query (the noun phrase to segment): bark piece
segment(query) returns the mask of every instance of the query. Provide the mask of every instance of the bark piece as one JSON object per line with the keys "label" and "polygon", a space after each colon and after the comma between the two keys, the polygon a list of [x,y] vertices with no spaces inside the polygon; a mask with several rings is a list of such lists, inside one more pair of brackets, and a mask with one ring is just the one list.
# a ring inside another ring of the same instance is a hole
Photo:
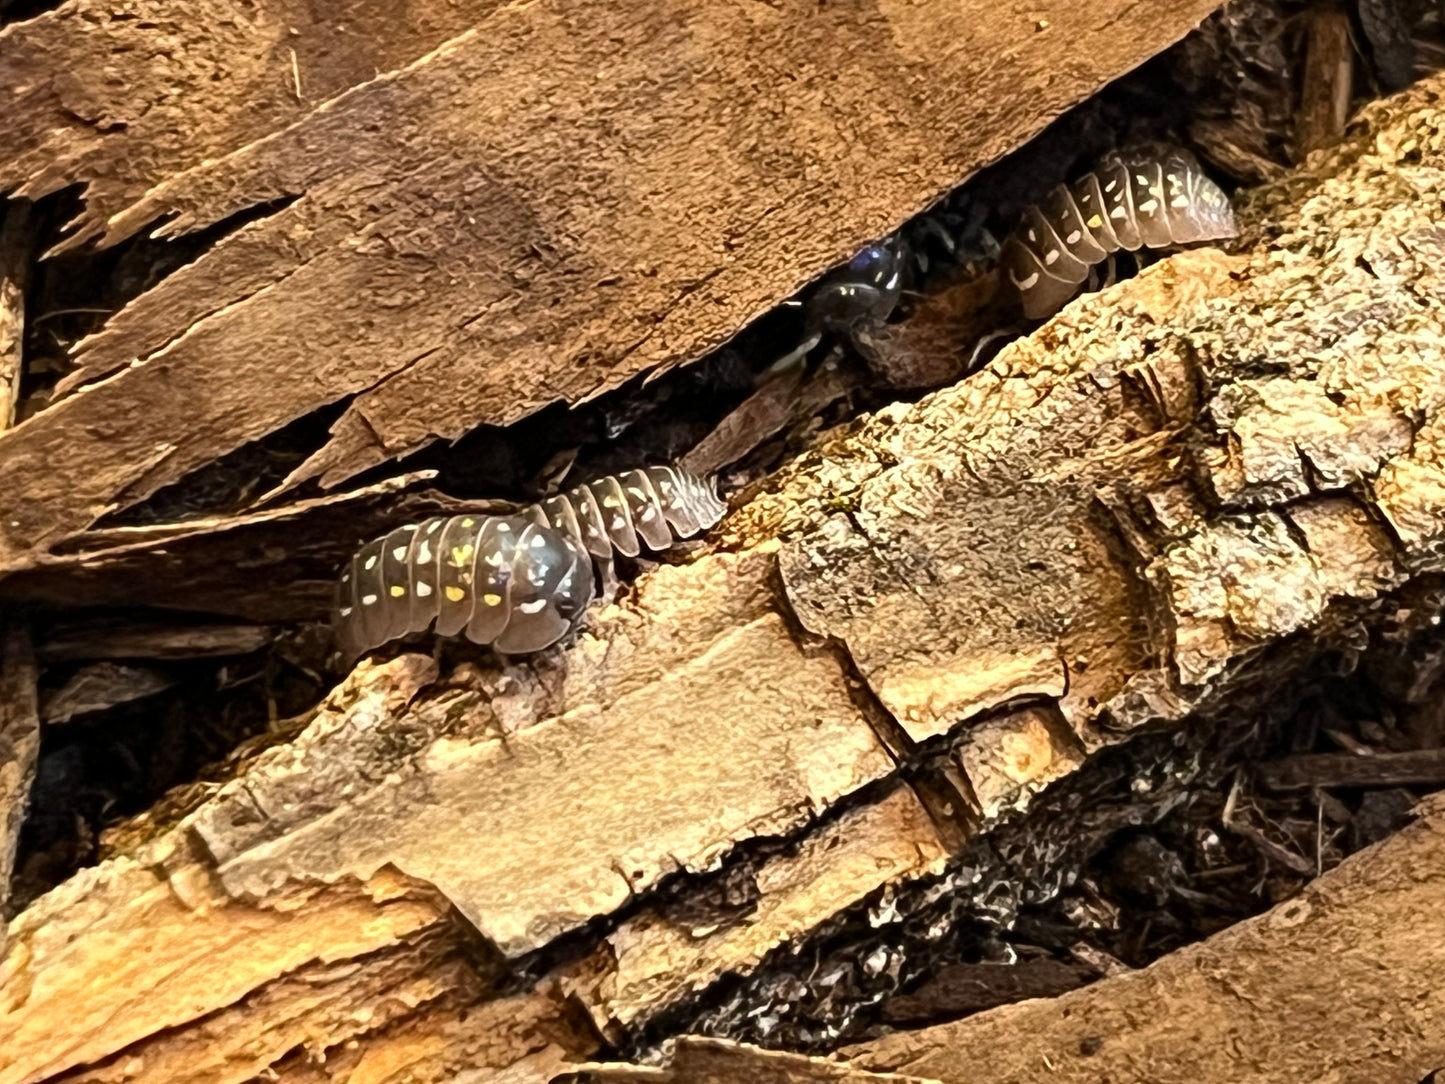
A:
{"label": "bark piece", "polygon": [[20,831],[24,820],[39,753],[40,737],[37,685],[38,673],[27,624],[11,615],[0,623],[0,909],[8,902]]}
{"label": "bark piece", "polygon": [[1381,752],[1366,756],[1350,754],[1311,754],[1294,756],[1260,766],[1258,777],[1261,785],[1274,790],[1306,789],[1314,787],[1382,787],[1406,785],[1445,785],[1445,748],[1401,752]]}
{"label": "bark piece", "polygon": [[80,669],[69,678],[63,686],[46,698],[42,711],[42,721],[49,725],[65,723],[77,716],[100,711],[152,695],[174,686],[175,678],[153,669],[105,663],[98,663]]}
{"label": "bark piece", "polygon": [[1054,781],[1077,770],[1083,762],[1083,752],[1075,735],[1057,713],[1032,707],[987,719],[970,729],[955,755],[972,788],[983,816],[991,820],[1007,809],[1026,805],[1029,797]]}
{"label": "bark piece", "polygon": [[272,634],[269,628],[244,625],[189,625],[103,622],[67,625],[51,628],[37,648],[37,658],[46,663],[100,659],[139,659],[172,660],[245,655],[260,650],[270,642]]}
{"label": "bark piece", "polygon": [[1322,8],[1308,13],[1308,39],[1300,108],[1296,128],[1295,160],[1302,161],[1311,152],[1338,142],[1344,131],[1353,89],[1353,60],[1350,18],[1344,9]]}
{"label": "bark piece", "polygon": [[928,1080],[888,1073],[878,1074],[824,1060],[748,1047],[722,1040],[685,1037],[679,1040],[667,1065],[661,1068],[618,1066],[599,1066],[567,1073],[555,1078],[553,1084],[937,1084]]}
{"label": "bark piece", "polygon": [[851,810],[804,840],[797,852],[765,862],[751,878],[757,898],[744,916],[713,921],[652,910],[629,920],[610,936],[568,986],[589,1006],[600,1029],[633,1026],[670,1008],[725,974],[749,972],[768,952],[888,884],[940,871],[948,854],[921,803],[909,788],[900,785],[876,802]]}
{"label": "bark piece", "polygon": [[[437,1002],[453,1001],[468,993],[475,998],[476,976],[460,954],[456,937],[433,931],[369,956],[361,967],[353,960],[309,964],[258,989],[233,1005],[199,1020],[194,1027],[162,1032],[92,1066],[62,1074],[54,1079],[65,1084],[239,1084],[267,1071],[299,1046],[310,1059],[323,1054],[332,1044],[377,1031]],[[520,1017],[518,999],[511,999],[506,1006]]]}
{"label": "bark piece", "polygon": [[894,1025],[925,1023],[943,1018],[958,1017],[1027,999],[1051,998],[1084,985],[1099,975],[1094,968],[1082,964],[1068,963],[1047,956],[1010,963],[957,964],[943,969],[910,994],[893,997],[884,1002],[881,1012],[883,1020]]}
{"label": "bark piece", "polygon": [[25,300],[29,285],[35,245],[35,227],[31,205],[28,201],[14,200],[0,210],[0,432],[9,429],[15,422],[23,374],[23,354],[25,323]]}
{"label": "bark piece", "polygon": [[[889,675],[937,671],[958,683],[1010,650],[1059,661],[1056,709],[1088,751],[1271,682],[1339,628],[1377,619],[1380,596],[1442,567],[1445,490],[1439,408],[1445,397],[1439,226],[1445,142],[1439,77],[1365,112],[1348,145],[1312,159],[1312,172],[1244,197],[1240,252],[1178,255],[1065,311],[960,386],[858,422],[799,459],[722,525],[718,552],[644,576],[633,594],[595,614],[572,647],[509,665],[469,661],[442,680],[431,660],[413,654],[359,668],[302,732],[235,767],[231,783],[153,811],[134,853],[82,874],[17,917],[0,1024],[10,1081],[111,1056],[163,1029],[182,1030],[344,941],[342,959],[369,910],[314,904],[297,919],[310,956],[267,927],[238,976],[233,956],[213,951],[221,926],[296,899],[293,878],[336,876],[344,901],[356,894],[348,868],[395,860],[432,872],[514,950],[576,928],[655,884],[662,870],[710,868],[740,841],[762,834],[809,837],[814,811],[895,770],[867,720],[892,733],[880,704],[917,705],[916,734],[954,735],[980,721],[975,706],[1034,686],[998,680],[981,695],[907,698]],[[1295,384],[1322,389],[1332,408],[1308,409],[1289,439],[1329,469],[1300,467],[1309,492],[1285,498],[1284,455],[1264,456],[1263,486],[1240,485],[1229,450],[1243,445],[1250,398],[1313,403]],[[409,1048],[397,1036],[415,1023],[432,1058],[419,1080],[447,1080],[441,1049],[467,1041],[426,1011],[328,1055],[328,1064],[378,1051],[371,1078]],[[132,920],[169,869],[200,879],[215,893],[168,927]],[[498,861],[533,907],[492,903],[457,869],[460,823],[470,823],[475,860]],[[103,967],[150,951],[178,964],[98,982]],[[779,586],[832,641],[820,645],[779,612]],[[489,813],[499,800],[518,803],[531,819],[514,847],[483,834],[507,830],[523,812]],[[560,1053],[543,1043],[505,1073],[533,1072]],[[313,1067],[289,1063],[292,1079],[326,1079]],[[561,897],[586,899],[585,914],[558,911]],[[384,951],[397,937],[377,935],[366,953]],[[434,928],[423,915],[399,937]],[[898,614],[890,641],[877,626]],[[1416,438],[1401,447],[1398,418]]]}
{"label": "bark piece", "polygon": [[1160,1084],[1284,1084],[1318,1077],[1325,1065],[1337,1079],[1419,1081],[1445,1063],[1445,995],[1438,980],[1445,956],[1445,807],[1438,799],[1422,806],[1420,819],[1395,836],[1350,859],[1306,888],[1302,895],[1143,969],[1052,999],[1005,1006],[960,1022],[887,1037],[841,1051],[850,1064],[876,1071],[897,1071],[963,1084],[1044,1082],[1051,1084],[1145,1077]]}
{"label": "bark piece", "polygon": [[365,884],[275,894],[264,907],[248,906],[219,894],[203,867],[180,859],[168,870],[125,859],[86,870],[33,905],[10,924],[10,944],[0,965],[0,1081],[10,1084],[41,1079],[71,1067],[96,1060],[141,1039],[231,1003],[273,978],[319,960],[335,962],[364,956],[438,923],[445,913],[435,895],[417,894],[392,874]]}
{"label": "bark piece", "polygon": [[0,82],[12,89],[11,102],[0,123],[0,189],[17,187],[34,199],[80,182],[86,201],[65,249],[103,232],[106,220],[163,179],[282,128],[348,88],[410,62],[482,19],[497,6],[493,0],[412,0],[403,11],[384,0],[346,0],[321,12],[294,0],[268,0],[239,9],[220,0],[190,0],[183,12],[162,0],[115,5],[77,0],[0,31]]}
{"label": "bark piece", "polygon": [[[249,773],[244,785],[223,793],[195,816],[194,829],[218,862],[218,875],[232,894],[261,896],[289,880],[330,880],[391,864],[438,887],[480,931],[509,956],[529,952],[597,915],[607,914],[675,869],[703,869],[740,838],[782,831],[891,768],[892,763],[849,699],[834,661],[801,657],[777,617],[765,617],[721,636],[656,682],[610,700],[586,700],[511,738],[436,740],[411,767],[379,783],[341,781],[357,769],[358,717],[338,733],[348,752],[323,739],[307,742]],[[440,734],[445,714],[463,705],[454,701],[423,710],[414,722]],[[338,788],[351,794],[343,817],[315,805]],[[734,708],[720,716],[715,706],[726,701]],[[273,811],[258,821],[257,807]]]}
{"label": "bark piece", "polygon": [[[37,569],[3,579],[0,592],[10,597],[60,606],[148,606],[235,616],[264,623],[326,619],[334,602],[337,570],[362,543],[404,522],[476,507],[418,487],[433,476],[420,472],[323,498],[292,502],[258,512],[90,532],[81,551],[45,558]],[[268,590],[257,591],[257,582],[267,583]]]}
{"label": "bark piece", "polygon": [[[235,233],[127,308],[81,348],[82,379],[96,381],[0,439],[0,450],[20,483],[0,495],[0,569],[23,567],[109,509],[127,504],[322,405],[355,394],[329,445],[293,476],[332,484],[386,458],[485,423],[507,424],[555,400],[580,401],[644,371],[693,360],[805,282],[1036,132],[1057,113],[1183,35],[1216,6],[1213,0],[1148,5],[1112,0],[1102,8],[1052,0],[1025,19],[993,20],[984,3],[891,5],[866,20],[850,9],[791,3],[764,11],[696,3],[623,10],[566,0],[506,7],[407,68],[352,90],[283,131],[164,182],[108,222],[111,241],[173,211],[172,231],[202,226],[277,199],[292,203]],[[980,114],[968,87],[1011,87]],[[278,370],[307,378],[277,382]]]}

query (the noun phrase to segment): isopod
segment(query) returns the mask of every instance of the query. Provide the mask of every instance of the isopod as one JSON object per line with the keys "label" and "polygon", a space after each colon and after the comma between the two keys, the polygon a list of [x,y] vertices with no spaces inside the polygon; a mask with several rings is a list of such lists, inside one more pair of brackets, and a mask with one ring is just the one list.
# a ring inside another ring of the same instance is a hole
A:
{"label": "isopod", "polygon": [[1002,264],[1020,295],[1025,317],[1035,320],[1046,319],[1065,306],[1088,277],[1092,268],[1119,250],[1159,249],[1238,236],[1238,227],[1227,195],[1207,176],[1191,153],[1176,148],[1160,154],[1137,151],[1115,154],[1072,184],[1059,186],[1027,212],[1003,248]]}
{"label": "isopod", "polygon": [[509,515],[463,514],[402,526],[362,547],[340,574],[333,618],[337,644],[347,662],[394,639],[433,627],[438,636],[460,635],[508,655],[534,652],[554,644],[575,627],[596,593],[593,563],[601,574],[603,592],[615,590],[612,553],[636,556],[643,545],[658,551],[714,525],[727,509],[708,483],[688,472],[674,467],[649,467],[587,483]]}

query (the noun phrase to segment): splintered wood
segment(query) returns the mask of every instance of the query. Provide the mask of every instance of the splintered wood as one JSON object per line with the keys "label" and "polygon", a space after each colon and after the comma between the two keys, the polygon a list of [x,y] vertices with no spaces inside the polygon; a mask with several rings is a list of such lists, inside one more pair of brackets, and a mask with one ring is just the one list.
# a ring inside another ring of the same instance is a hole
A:
{"label": "splintered wood", "polygon": [[[0,495],[0,570],[25,567],[111,509],[124,506],[319,407],[353,396],[329,443],[291,477],[334,483],[384,459],[486,423],[507,424],[557,400],[585,400],[644,372],[695,360],[807,281],[1026,139],[1072,104],[1179,39],[1218,4],[1048,1],[1004,20],[983,0],[860,7],[801,3],[746,8],[698,2],[623,8],[566,0],[471,10],[470,29],[457,35],[467,6],[424,5],[436,34],[410,32],[368,50],[343,42],[335,72],[314,75],[328,30],[302,11],[295,41],[281,30],[296,4],[273,0],[244,16],[198,8],[193,28],[177,27],[172,4],[151,3],[75,33],[69,9],[6,29],[0,41],[0,82],[23,89],[0,154],[0,180],[34,193],[107,175],[80,230],[116,241],[170,214],[167,232],[198,229],[280,203],[136,300],[80,348],[66,397],[0,440],[13,482]],[[369,65],[398,68],[306,112],[286,92],[296,51],[304,95],[337,93]],[[237,90],[264,76],[270,89],[257,103]],[[993,88],[987,110],[979,109],[978,86]],[[134,49],[138,26],[155,36]]]}

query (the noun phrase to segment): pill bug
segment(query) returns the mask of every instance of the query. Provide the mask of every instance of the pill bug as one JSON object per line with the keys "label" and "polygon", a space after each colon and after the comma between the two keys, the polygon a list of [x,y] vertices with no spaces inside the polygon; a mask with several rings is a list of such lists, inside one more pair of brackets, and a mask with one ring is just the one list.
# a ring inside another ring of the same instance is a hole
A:
{"label": "pill bug", "polygon": [[1132,151],[1114,155],[1070,185],[1062,185],[1026,211],[1019,226],[1006,243],[1001,258],[1013,287],[1017,287],[1027,319],[1046,319],[1063,307],[1090,275],[1090,269],[1120,250],[1158,249],[1237,236],[1238,229],[1229,200],[1189,152],[1175,149],[1162,152]]}
{"label": "pill bug", "polygon": [[716,524],[726,508],[707,483],[689,472],[673,467],[651,467],[602,478],[507,515],[461,514],[402,526],[362,547],[340,573],[333,619],[337,645],[347,662],[396,638],[433,627],[438,636],[459,635],[511,655],[538,651],[558,641],[574,628],[596,593],[593,564],[597,566],[605,594],[616,590],[612,551],[635,557],[644,545],[658,551]]}

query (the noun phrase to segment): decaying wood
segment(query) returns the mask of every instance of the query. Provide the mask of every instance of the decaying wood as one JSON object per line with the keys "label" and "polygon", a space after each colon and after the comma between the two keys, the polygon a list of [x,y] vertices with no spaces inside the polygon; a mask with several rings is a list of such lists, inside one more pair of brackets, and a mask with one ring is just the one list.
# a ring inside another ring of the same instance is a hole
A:
{"label": "decaying wood", "polygon": [[1309,13],[1308,43],[1301,103],[1296,130],[1295,160],[1302,161],[1310,152],[1335,144],[1344,132],[1353,90],[1353,71],[1354,53],[1349,15],[1342,9],[1326,8]]}
{"label": "decaying wood", "polygon": [[1317,754],[1296,756],[1261,766],[1260,780],[1263,785],[1275,789],[1303,789],[1313,787],[1395,786],[1414,784],[1445,785],[1445,750],[1429,749],[1395,753],[1380,753],[1368,756],[1349,754]]}
{"label": "decaying wood", "polygon": [[[798,459],[725,522],[712,548],[642,577],[629,596],[595,614],[574,645],[508,664],[480,654],[443,674],[429,655],[364,662],[311,718],[232,766],[229,782],[193,789],[130,825],[107,859],[39,900],[14,920],[0,975],[0,1084],[39,1080],[100,1061],[130,1081],[169,1081],[180,1051],[217,1019],[198,1080],[241,1084],[266,1057],[283,1081],[539,1081],[591,1056],[602,1032],[647,1025],[658,1012],[900,880],[929,875],[964,838],[1103,747],[1280,678],[1280,644],[1327,638],[1408,604],[1396,591],[1445,568],[1445,237],[1432,217],[1445,195],[1445,79],[1369,109],[1345,145],[1241,203],[1246,233],[1234,255],[1208,250],[1175,256],[1106,291],[1080,300],[962,384],[862,420]],[[920,743],[976,727],[952,766],[970,777],[951,796],[923,786]],[[356,969],[335,1010],[320,1008],[293,975],[344,961]],[[466,948],[443,978],[420,960],[409,977],[397,954],[431,936]],[[688,889],[737,873],[747,906],[689,911]],[[429,975],[435,983],[378,1023],[349,1008]],[[1407,864],[1397,891],[1439,895],[1436,855],[1428,875]],[[499,1000],[500,977],[524,965],[528,979],[513,1005]],[[1435,813],[1407,844],[1439,836]],[[305,1056],[274,1052],[304,1033]],[[1424,951],[1406,936],[1391,951]]]}
{"label": "decaying wood", "polygon": [[[284,129],[159,183],[105,224],[111,242],[171,213],[170,233],[201,227],[276,200],[288,205],[236,231],[128,307],[80,348],[74,392],[0,440],[16,481],[0,495],[0,570],[24,567],[98,518],[325,404],[355,395],[327,445],[291,477],[334,483],[386,458],[485,423],[509,423],[553,401],[589,398],[641,372],[693,360],[799,286],[1039,130],[1053,116],[1180,37],[1216,6],[1215,0],[1149,4],[1052,0],[1021,18],[1001,20],[984,0],[862,8],[793,2],[770,8],[658,5],[639,9],[553,0],[498,8],[440,48],[335,99]],[[46,178],[48,114],[39,110],[0,176]],[[61,102],[104,127],[105,66]],[[32,54],[48,58],[65,21],[55,17],[33,28]],[[220,53],[236,22],[219,18],[220,38],[200,54]],[[164,79],[142,96],[167,97],[174,84]],[[974,88],[994,88],[983,110]]]}
{"label": "decaying wood", "polygon": [[263,627],[244,625],[190,625],[111,622],[81,623],[51,628],[36,649],[37,657],[43,662],[101,659],[143,659],[166,660],[245,655],[259,650],[270,641],[270,631]]}
{"label": "decaying wood", "polygon": [[120,7],[77,1],[0,31],[0,82],[12,91],[0,121],[0,189],[15,188],[34,199],[73,184],[85,184],[85,202],[67,249],[103,233],[107,219],[139,198],[154,184],[211,158],[217,158],[290,124],[326,100],[385,71],[404,66],[486,17],[497,6],[494,0],[409,2],[404,12],[386,1],[348,0],[319,12],[304,2],[269,0],[239,8],[220,0],[189,3],[183,16],[162,0],[141,0]]}
{"label": "decaying wood", "polygon": [[941,870],[948,851],[918,797],[907,787],[895,786],[882,798],[831,821],[805,840],[797,853],[778,857],[762,865],[750,878],[758,898],[742,923],[650,910],[620,926],[564,984],[595,1012],[597,1026],[606,1034],[667,1010],[730,971],[751,968],[769,951],[810,929],[820,915],[841,911],[886,885]]}
{"label": "decaying wood", "polygon": [[889,1073],[875,1073],[818,1058],[810,1058],[743,1047],[724,1041],[685,1037],[679,1040],[667,1064],[661,1068],[610,1066],[584,1069],[557,1077],[555,1084],[744,1084],[921,1084],[937,1084],[931,1081]]}
{"label": "decaying wood", "polygon": [[23,351],[25,320],[25,297],[29,284],[35,238],[33,212],[27,200],[11,200],[0,213],[0,432],[14,425],[23,369]]}
{"label": "decaying wood", "polygon": [[1292,1084],[1328,1073],[1340,1080],[1419,1082],[1445,1063],[1445,994],[1438,980],[1445,953],[1445,803],[1436,799],[1421,809],[1421,819],[1390,840],[1352,858],[1288,902],[1153,965],[1052,999],[1036,999],[1009,1005],[954,1023],[899,1033],[840,1052],[842,1064],[714,1041],[683,1039],[663,1071],[624,1066],[599,1067],[560,1079],[585,1084],[704,1080],[712,1084],[888,1080],[850,1073],[894,1073],[949,1084],[1091,1084],[1103,1080],[1147,1080],[1168,1084]]}
{"label": "decaying wood", "polygon": [[889,1069],[958,1084],[1097,1082],[1102,1079],[1146,1079],[1164,1084],[1292,1084],[1328,1073],[1341,1080],[1420,1082],[1445,1064],[1445,992],[1439,982],[1445,954],[1445,805],[1431,799],[1415,824],[1324,876],[1297,898],[1139,971],[1049,1000],[1010,1005],[954,1024],[892,1036],[842,1052],[854,1065],[875,1070]]}
{"label": "decaying wood", "polygon": [[142,699],[168,689],[175,684],[175,677],[147,668],[103,662],[80,668],[57,690],[45,699],[41,709],[41,720],[48,725],[65,723],[78,716],[106,710],[116,705]]}
{"label": "decaying wood", "polygon": [[38,713],[37,670],[28,628],[24,622],[13,617],[0,622],[0,909],[8,900],[20,831],[24,819],[39,752],[40,722]]}
{"label": "decaying wood", "polygon": [[[360,543],[395,526],[398,520],[419,519],[469,507],[419,486],[431,475],[416,473],[317,499],[294,502],[263,511],[143,527],[114,528],[87,533],[85,549],[43,559],[36,569],[4,579],[0,592],[10,597],[60,606],[153,606],[235,616],[261,622],[313,620],[324,617],[334,601],[336,570]],[[255,582],[266,582],[270,590],[255,591]]]}

